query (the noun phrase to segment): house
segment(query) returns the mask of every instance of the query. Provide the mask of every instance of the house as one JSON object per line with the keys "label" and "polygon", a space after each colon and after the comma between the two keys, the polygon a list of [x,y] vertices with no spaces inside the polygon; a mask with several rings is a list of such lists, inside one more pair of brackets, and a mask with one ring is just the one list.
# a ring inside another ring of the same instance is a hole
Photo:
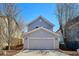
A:
{"label": "house", "polygon": [[79,16],[76,17],[67,22],[67,24],[65,25],[67,28],[68,32],[67,37],[68,35],[67,46],[68,48],[73,49],[78,49],[79,47]]}
{"label": "house", "polygon": [[46,19],[44,17],[40,16],[38,17],[30,23],[28,25],[28,33],[27,31],[24,35],[24,49],[59,49],[59,35],[57,33],[53,32],[53,29],[54,25]]}

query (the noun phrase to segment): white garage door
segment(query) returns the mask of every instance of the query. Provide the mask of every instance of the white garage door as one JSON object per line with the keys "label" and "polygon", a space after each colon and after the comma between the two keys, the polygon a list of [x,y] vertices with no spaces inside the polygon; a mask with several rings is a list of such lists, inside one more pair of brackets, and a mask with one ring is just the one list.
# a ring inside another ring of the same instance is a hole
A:
{"label": "white garage door", "polygon": [[55,47],[55,41],[52,39],[29,39],[29,43],[28,43],[29,45],[29,49],[54,49]]}

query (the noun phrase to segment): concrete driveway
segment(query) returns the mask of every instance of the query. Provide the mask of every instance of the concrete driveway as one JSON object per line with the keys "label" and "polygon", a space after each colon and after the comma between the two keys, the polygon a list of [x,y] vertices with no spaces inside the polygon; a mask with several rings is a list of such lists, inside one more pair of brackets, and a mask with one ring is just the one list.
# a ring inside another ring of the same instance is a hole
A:
{"label": "concrete driveway", "polygon": [[23,51],[22,51],[19,53],[13,56],[69,56],[65,54],[60,52],[57,50],[25,50]]}

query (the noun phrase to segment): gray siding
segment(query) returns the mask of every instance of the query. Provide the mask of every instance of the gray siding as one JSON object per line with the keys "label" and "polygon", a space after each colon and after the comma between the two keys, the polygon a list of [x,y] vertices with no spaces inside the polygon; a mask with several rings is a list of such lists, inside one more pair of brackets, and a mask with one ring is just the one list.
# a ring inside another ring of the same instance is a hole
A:
{"label": "gray siding", "polygon": [[36,21],[28,26],[28,31],[30,31],[36,28],[37,27],[43,27],[52,31],[53,31],[53,27],[52,27],[47,23],[44,21],[40,19],[41,20]]}
{"label": "gray siding", "polygon": [[28,37],[32,38],[30,37],[34,38],[32,37],[37,38],[55,38],[53,39],[57,38],[57,36],[45,31],[41,29],[37,31],[30,34],[29,35]]}

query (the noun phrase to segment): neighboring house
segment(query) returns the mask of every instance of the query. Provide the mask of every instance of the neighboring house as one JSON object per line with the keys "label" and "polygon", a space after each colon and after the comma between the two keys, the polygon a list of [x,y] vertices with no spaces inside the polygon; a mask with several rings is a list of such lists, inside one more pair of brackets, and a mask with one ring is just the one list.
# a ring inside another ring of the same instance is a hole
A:
{"label": "neighboring house", "polygon": [[46,19],[44,17],[40,16],[34,20],[30,23],[28,25],[28,33],[27,31],[24,35],[25,40],[24,41],[24,49],[59,49],[59,35],[57,33],[53,32],[53,29],[54,25]]}
{"label": "neighboring house", "polygon": [[68,40],[67,44],[68,48],[77,49],[79,48],[79,16],[75,17],[75,18],[71,20],[66,24],[68,32]]}
{"label": "neighboring house", "polygon": [[[3,46],[7,45],[8,37],[8,20],[6,16],[0,16],[0,39],[3,45]],[[13,25],[11,27],[12,31],[11,29],[12,33],[11,31],[11,37],[13,37],[12,42],[13,40],[14,39],[22,39],[22,34],[20,30],[19,31],[19,27],[16,21],[16,20],[13,19],[11,23]],[[16,44],[16,43],[12,43],[12,45],[15,44]],[[17,44],[18,44],[19,43],[17,43]]]}

